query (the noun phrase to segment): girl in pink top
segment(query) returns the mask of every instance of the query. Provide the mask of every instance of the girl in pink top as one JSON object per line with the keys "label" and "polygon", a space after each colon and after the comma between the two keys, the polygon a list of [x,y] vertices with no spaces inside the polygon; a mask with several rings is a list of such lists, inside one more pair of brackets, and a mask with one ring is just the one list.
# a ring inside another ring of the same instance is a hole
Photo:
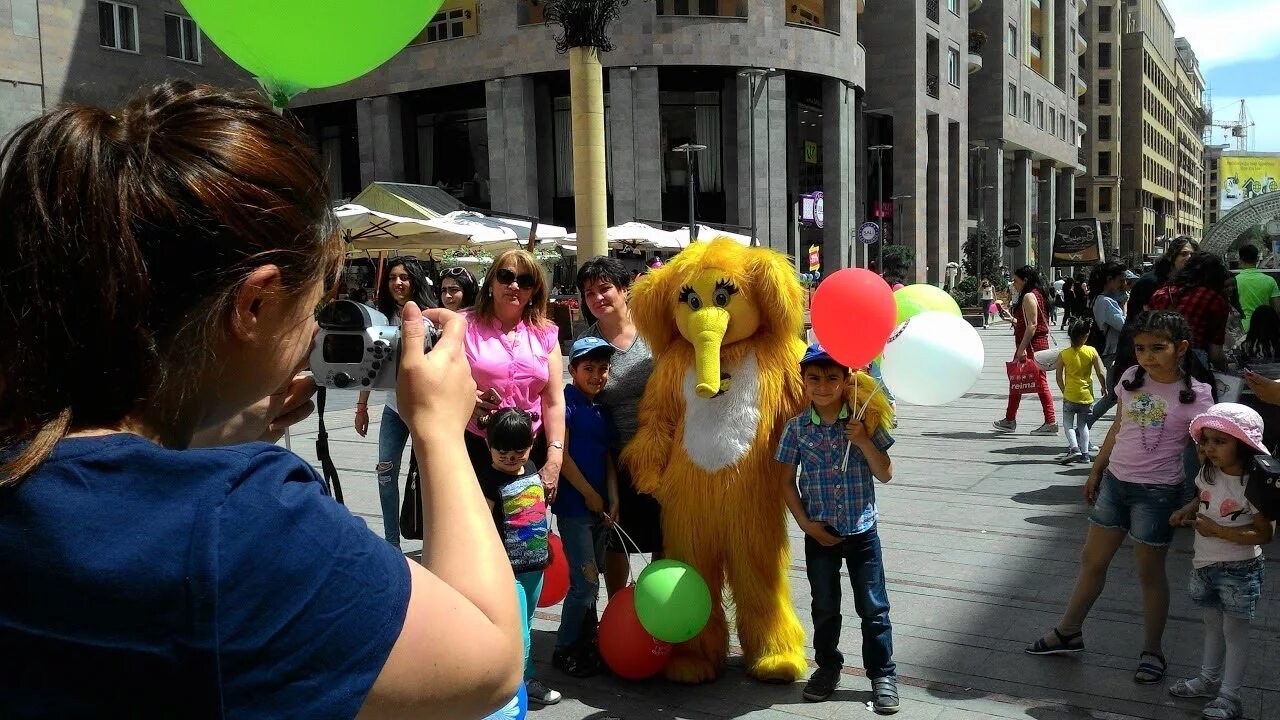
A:
{"label": "girl in pink top", "polygon": [[538,466],[548,501],[554,498],[562,462],[565,432],[563,388],[563,361],[558,341],[558,328],[547,316],[548,289],[544,276],[533,256],[524,250],[511,250],[499,255],[486,276],[475,308],[467,313],[468,325],[464,347],[477,388],[477,407],[466,433],[467,448],[477,474],[492,463],[485,439],[484,425],[490,412],[502,407],[514,407],[532,414],[535,443],[530,459]]}
{"label": "girl in pink top", "polygon": [[1191,420],[1212,406],[1211,387],[1192,379],[1185,371],[1184,358],[1189,348],[1190,329],[1185,319],[1174,311],[1158,311],[1141,314],[1134,323],[1134,346],[1139,366],[1126,372],[1117,388],[1118,413],[1098,455],[1085,488],[1085,499],[1093,507],[1080,570],[1068,607],[1056,627],[1025,650],[1038,655],[1081,652],[1084,648],[1081,626],[1103,588],[1110,562],[1127,535],[1134,539],[1135,557],[1143,594],[1144,643],[1134,681],[1143,685],[1162,681],[1167,667],[1162,651],[1162,637],[1168,614],[1169,593],[1164,560],[1174,531],[1168,519],[1185,502],[1183,461]]}

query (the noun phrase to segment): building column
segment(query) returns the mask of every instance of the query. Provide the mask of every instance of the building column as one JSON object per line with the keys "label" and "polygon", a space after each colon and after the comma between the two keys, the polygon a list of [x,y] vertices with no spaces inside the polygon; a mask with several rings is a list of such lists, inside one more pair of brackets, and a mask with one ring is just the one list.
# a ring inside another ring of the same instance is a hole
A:
{"label": "building column", "polygon": [[824,219],[822,253],[822,271],[825,276],[854,264],[851,250],[854,239],[853,201],[855,183],[855,129],[856,93],[854,88],[835,78],[826,78],[823,82],[823,183]]}
{"label": "building column", "polygon": [[609,103],[608,118],[612,171],[613,217],[611,223],[618,224],[642,218],[653,220],[661,219],[661,157],[659,119],[659,104],[656,67],[634,68],[609,68]]}
{"label": "building column", "polygon": [[1052,160],[1044,160],[1040,162],[1038,222],[1039,237],[1036,248],[1037,266],[1044,277],[1051,280],[1052,254],[1052,243],[1056,228],[1057,211],[1058,207],[1056,195],[1058,187],[1058,178],[1056,162]]}
{"label": "building column", "polygon": [[[949,260],[959,263],[963,266],[963,245],[965,241],[968,216],[968,143],[964,123],[952,121],[947,123],[948,131],[947,135],[949,167],[948,195],[949,209],[948,219],[947,256]],[[945,268],[942,275],[945,279]]]}
{"label": "building column", "polygon": [[1032,210],[1031,205],[1032,183],[1032,155],[1030,151],[1018,150],[1014,154],[1012,178],[1009,189],[1010,211],[1007,222],[1019,224],[1022,229],[1022,244],[1017,248],[1011,248],[1007,254],[1010,259],[1010,271],[1028,264],[1029,248],[1032,236]]}
{"label": "building column", "polygon": [[[739,77],[737,81],[736,106],[736,136],[740,139],[737,145],[738,224],[748,228],[752,226],[752,197],[755,197],[755,226],[760,245],[790,254],[790,233],[787,203],[787,151],[789,136],[786,114],[786,77],[780,73],[757,79],[756,98],[752,98],[750,77]],[[751,133],[751,118],[754,113],[754,138]],[[752,161],[754,154],[754,176]]]}
{"label": "building column", "polygon": [[361,99],[356,102],[361,183],[364,187],[374,181],[401,182],[405,180],[401,103],[399,95],[384,95]]}
{"label": "building column", "polygon": [[[932,266],[936,260],[935,250],[931,250],[928,228],[934,221],[930,218],[932,204],[929,197],[933,184],[930,179],[931,138],[928,133],[929,121],[923,113],[912,109],[894,114],[893,147],[891,154],[893,166],[893,182],[886,181],[884,197],[894,213],[894,230],[893,245],[904,245],[912,247],[914,254],[913,267],[909,268],[904,279],[904,284],[923,283],[927,277],[926,265]],[[889,200],[894,194],[908,194],[913,197],[897,201]]]}
{"label": "building column", "polygon": [[486,93],[486,113],[489,149],[491,193],[491,203],[494,210],[540,217],[539,196],[535,83],[532,76],[516,76],[487,81],[485,85]]}
{"label": "building column", "polygon": [[1005,223],[1004,206],[1005,181],[1003,140],[996,139],[988,142],[988,148],[984,153],[983,167],[984,175],[980,180],[980,188],[989,184],[994,187],[979,191],[980,201],[984,206],[981,210],[980,223],[998,243],[1002,238],[1002,229]]}
{"label": "building column", "polygon": [[1056,170],[1057,218],[1073,218],[1075,214],[1075,191],[1076,177],[1074,167],[1067,167]]}
{"label": "building column", "polygon": [[948,179],[950,174],[948,167],[949,153],[947,146],[949,134],[939,115],[930,113],[926,118],[927,155],[928,161],[926,172],[925,193],[926,218],[925,222],[926,254],[923,258],[917,257],[917,264],[925,263],[925,281],[932,284],[941,284],[944,278],[947,260],[948,225],[950,216]]}

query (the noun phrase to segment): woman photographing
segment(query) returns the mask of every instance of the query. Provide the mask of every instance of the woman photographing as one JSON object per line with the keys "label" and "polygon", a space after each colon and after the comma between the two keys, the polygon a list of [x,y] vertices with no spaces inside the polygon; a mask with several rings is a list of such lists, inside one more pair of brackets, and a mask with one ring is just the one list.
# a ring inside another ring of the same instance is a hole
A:
{"label": "woman photographing", "polygon": [[[475,399],[462,348],[463,322],[449,312],[427,311],[444,335],[431,353],[405,352],[399,380],[400,411],[422,458],[426,535],[422,564],[406,559],[330,498],[318,473],[290,451],[255,439],[273,440],[304,413],[313,386],[293,379],[309,354],[316,327],[313,313],[339,275],[342,249],[322,163],[292,124],[255,99],[172,81],[142,93],[116,114],[80,105],[65,105],[20,128],[0,155],[0,256],[7,258],[0,273],[0,416],[0,574],[19,581],[0,594],[0,656],[22,660],[0,676],[0,708],[21,717],[479,717],[508,701],[520,681],[521,624],[512,573],[465,455],[462,433]],[[404,309],[406,347],[422,347],[421,311],[411,302]],[[244,444],[202,448],[204,438]]]}

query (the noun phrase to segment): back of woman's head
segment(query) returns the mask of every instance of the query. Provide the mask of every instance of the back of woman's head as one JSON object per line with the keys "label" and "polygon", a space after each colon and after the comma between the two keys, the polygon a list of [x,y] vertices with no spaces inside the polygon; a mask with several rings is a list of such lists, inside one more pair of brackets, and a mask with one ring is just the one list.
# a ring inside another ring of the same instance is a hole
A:
{"label": "back of woman's head", "polygon": [[1026,294],[1043,287],[1043,282],[1039,273],[1032,265],[1026,265],[1014,271],[1014,276],[1019,278],[1024,281],[1024,285],[1022,289],[1022,293]]}
{"label": "back of woman's head", "polygon": [[410,282],[410,294],[408,300],[414,302],[421,308],[434,308],[439,307],[432,295],[426,273],[419,260],[412,256],[397,256],[390,259],[385,266],[384,285],[380,290],[377,301],[377,310],[390,319],[398,313],[399,307],[389,290],[392,271],[399,267],[407,274]]}
{"label": "back of woman's head", "polygon": [[1089,294],[1091,301],[1101,294],[1107,284],[1124,274],[1125,270],[1124,266],[1117,262],[1107,261],[1093,267],[1088,280]]}
{"label": "back of woman's head", "polygon": [[1227,292],[1227,284],[1232,278],[1232,274],[1221,257],[1210,252],[1198,251],[1192,254],[1172,279],[1171,284],[1178,287],[1187,288],[1208,288],[1225,296]]}
{"label": "back of woman's head", "polygon": [[1251,316],[1249,328],[1244,343],[1249,352],[1255,356],[1280,357],[1280,317],[1268,303],[1257,307]]}
{"label": "back of woman's head", "polygon": [[132,414],[144,414],[161,429],[197,391],[196,381],[216,363],[215,345],[227,327],[235,292],[254,268],[269,264],[278,266],[284,291],[303,288],[336,271],[341,251],[322,166],[307,142],[290,123],[250,97],[172,81],[138,95],[116,114],[76,104],[59,107],[20,128],[0,152],[0,257],[6,258],[0,276],[0,453],[0,486],[18,481],[37,466],[70,429],[117,426]]}

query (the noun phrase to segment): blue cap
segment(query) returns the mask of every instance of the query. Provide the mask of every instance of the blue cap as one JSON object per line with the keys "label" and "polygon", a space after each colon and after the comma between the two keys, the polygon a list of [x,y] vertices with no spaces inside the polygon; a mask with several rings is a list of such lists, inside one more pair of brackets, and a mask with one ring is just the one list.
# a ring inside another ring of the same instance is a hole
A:
{"label": "blue cap", "polygon": [[814,363],[841,364],[832,358],[830,354],[817,343],[813,343],[808,347],[800,363],[801,367]]}
{"label": "blue cap", "polygon": [[588,354],[600,351],[607,350],[607,355],[611,356],[616,352],[616,348],[606,341],[598,337],[592,336],[587,336],[579,339],[574,342],[571,350],[570,359],[572,361]]}

